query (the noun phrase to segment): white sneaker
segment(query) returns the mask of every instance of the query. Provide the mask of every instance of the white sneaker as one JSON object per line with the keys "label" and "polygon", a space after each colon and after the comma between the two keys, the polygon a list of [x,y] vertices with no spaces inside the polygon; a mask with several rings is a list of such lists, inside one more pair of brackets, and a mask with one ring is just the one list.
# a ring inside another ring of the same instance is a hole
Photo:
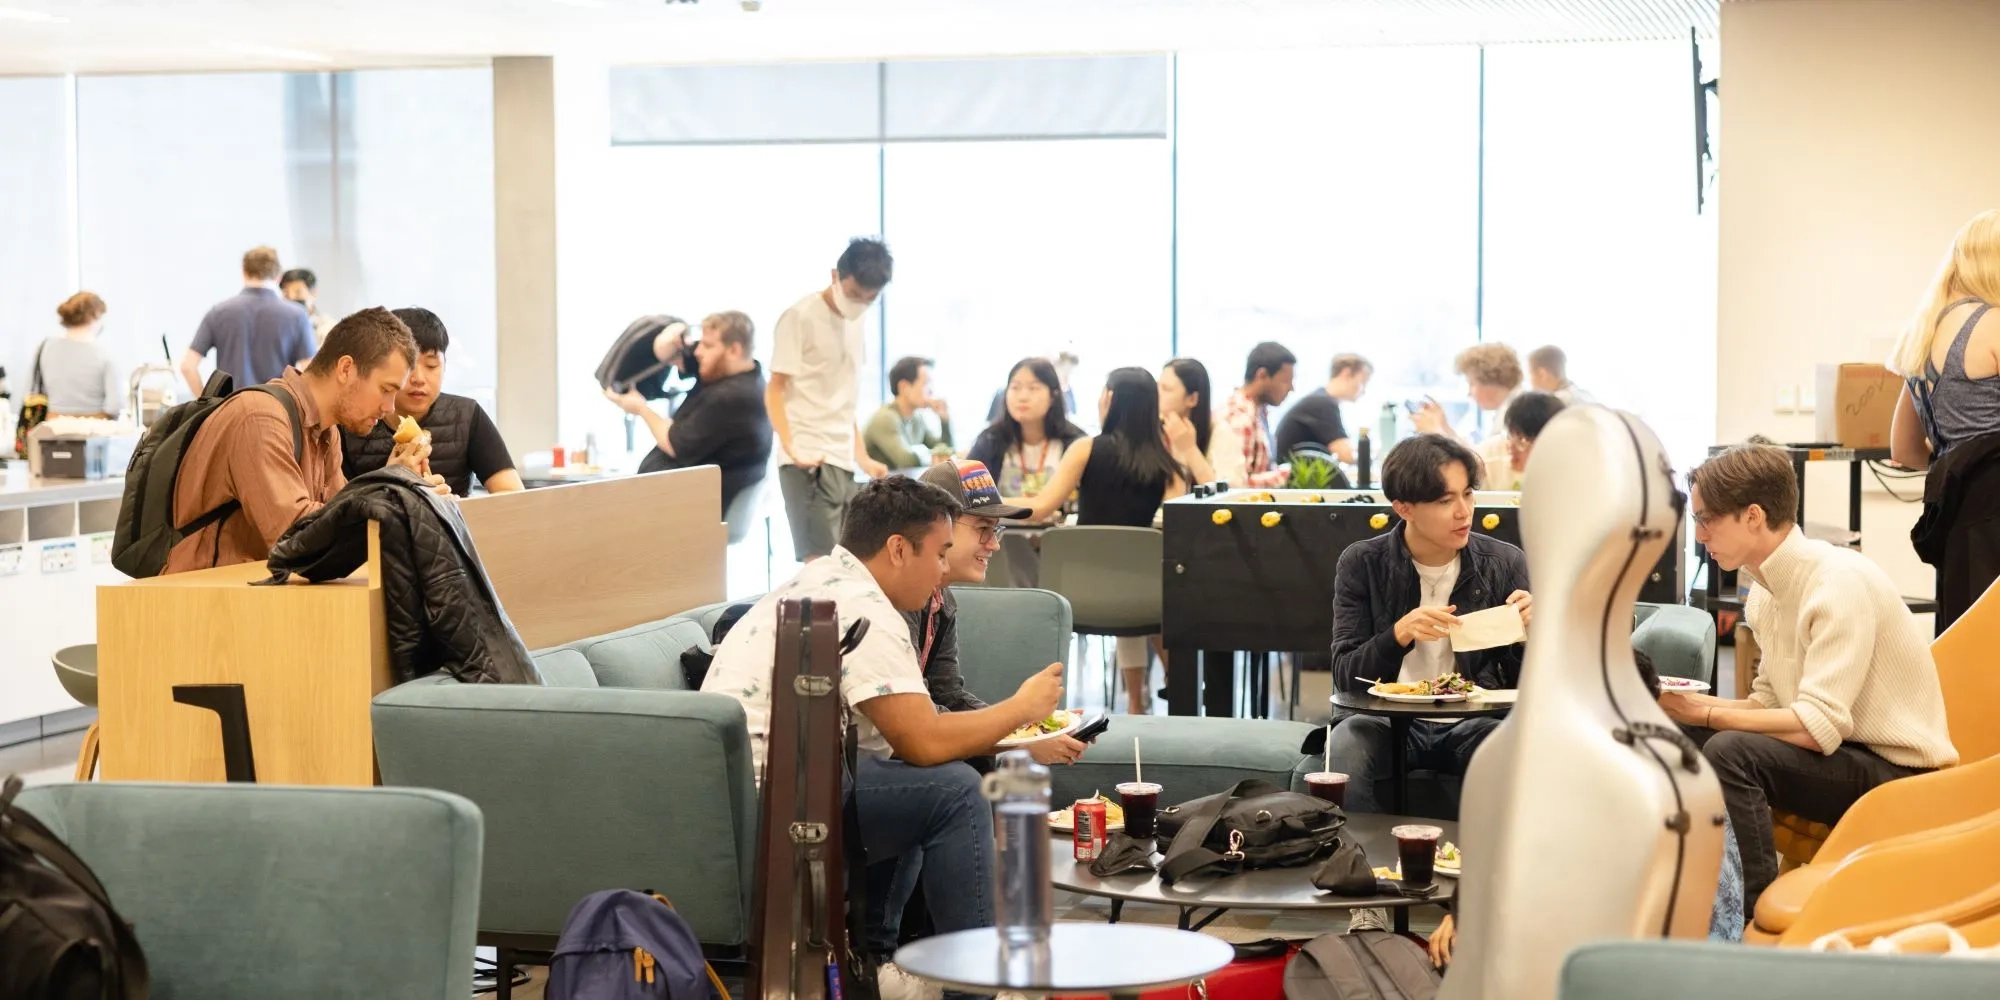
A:
{"label": "white sneaker", "polygon": [[943,990],[941,985],[931,983],[908,973],[893,963],[882,963],[877,970],[877,987],[882,1000],[941,1000]]}
{"label": "white sneaker", "polygon": [[1353,933],[1366,930],[1387,931],[1391,925],[1387,908],[1364,908],[1351,911],[1348,932]]}

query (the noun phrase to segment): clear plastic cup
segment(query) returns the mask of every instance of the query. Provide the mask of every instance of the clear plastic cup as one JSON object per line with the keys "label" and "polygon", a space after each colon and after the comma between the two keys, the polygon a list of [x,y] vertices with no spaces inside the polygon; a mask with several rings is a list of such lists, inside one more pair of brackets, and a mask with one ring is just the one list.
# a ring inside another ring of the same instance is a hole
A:
{"label": "clear plastic cup", "polygon": [[1157,814],[1159,798],[1162,788],[1159,784],[1146,782],[1125,782],[1115,786],[1124,812],[1125,832],[1130,837],[1141,840],[1154,838],[1157,833]]}

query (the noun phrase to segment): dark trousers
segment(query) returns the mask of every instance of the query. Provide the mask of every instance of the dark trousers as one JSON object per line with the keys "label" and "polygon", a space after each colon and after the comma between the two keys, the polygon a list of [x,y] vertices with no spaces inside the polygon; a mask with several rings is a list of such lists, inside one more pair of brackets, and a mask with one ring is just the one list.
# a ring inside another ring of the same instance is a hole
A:
{"label": "dark trousers", "polygon": [[[1394,784],[1403,777],[1392,772],[1394,730],[1389,719],[1352,713],[1336,724],[1330,734],[1332,767],[1351,775],[1344,808],[1350,812],[1383,813],[1393,801]],[[1405,768],[1462,776],[1479,744],[1501,723],[1498,718],[1481,717],[1448,723],[1415,720],[1405,740]]]}
{"label": "dark trousers", "polygon": [[1743,861],[1745,919],[1752,917],[1758,896],[1778,875],[1778,865],[1770,810],[1774,808],[1832,826],[1866,792],[1887,781],[1925,772],[1893,764],[1862,744],[1848,742],[1828,756],[1766,735],[1683,726],[1684,731],[1698,745],[1717,774]]}

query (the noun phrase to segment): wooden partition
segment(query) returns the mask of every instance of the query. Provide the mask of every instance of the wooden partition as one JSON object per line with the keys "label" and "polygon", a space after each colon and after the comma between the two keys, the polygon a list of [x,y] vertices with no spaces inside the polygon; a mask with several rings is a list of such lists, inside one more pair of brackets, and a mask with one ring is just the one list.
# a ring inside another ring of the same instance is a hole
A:
{"label": "wooden partition", "polygon": [[529,649],[540,649],[622,629],[725,599],[726,526],[720,520],[720,470],[712,466],[701,467],[472,498],[459,506],[504,608]]}
{"label": "wooden partition", "polygon": [[[196,684],[241,685],[257,779],[269,783],[363,785],[375,782],[369,700],[394,682],[388,658],[377,545],[371,536],[371,561],[348,579],[320,585],[249,586],[270,574],[261,562],[99,587],[98,591],[99,684],[102,775],[107,780],[224,781],[223,726],[217,712],[174,702],[174,686]],[[719,520],[720,471],[703,467],[468,499],[459,505],[483,564],[511,621],[530,650],[603,634],[723,599],[726,528]]]}

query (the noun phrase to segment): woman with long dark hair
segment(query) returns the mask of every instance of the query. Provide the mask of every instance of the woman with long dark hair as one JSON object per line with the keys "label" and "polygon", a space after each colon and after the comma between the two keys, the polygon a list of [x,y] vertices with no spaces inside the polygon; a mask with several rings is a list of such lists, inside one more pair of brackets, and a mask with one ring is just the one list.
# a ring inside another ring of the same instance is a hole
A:
{"label": "woman with long dark hair", "polygon": [[[1161,426],[1159,391],[1153,376],[1144,368],[1126,367],[1110,372],[1099,404],[1103,433],[1071,446],[1039,497],[1008,501],[1030,507],[1038,518],[1050,515],[1073,490],[1077,495],[1077,524],[1150,527],[1161,502],[1187,492],[1190,476],[1185,463],[1171,448]],[[1129,711],[1141,715],[1149,709],[1152,695],[1144,677],[1147,664],[1147,636],[1117,638],[1117,659],[1127,690]]]}
{"label": "woman with long dark hair", "polygon": [[1194,482],[1207,482],[1216,478],[1206,458],[1212,434],[1210,381],[1205,366],[1193,357],[1171,359],[1162,369],[1158,382],[1161,422],[1170,446],[1187,468]]}
{"label": "woman with long dark hair", "polygon": [[[1004,495],[1038,497],[1057,469],[1069,448],[1087,435],[1067,419],[1063,405],[1061,382],[1054,366],[1047,358],[1026,358],[1009,369],[1003,413],[975,438],[967,457],[982,463],[995,472],[999,488]],[[1067,490],[1050,510],[1056,509],[1067,496]]]}

